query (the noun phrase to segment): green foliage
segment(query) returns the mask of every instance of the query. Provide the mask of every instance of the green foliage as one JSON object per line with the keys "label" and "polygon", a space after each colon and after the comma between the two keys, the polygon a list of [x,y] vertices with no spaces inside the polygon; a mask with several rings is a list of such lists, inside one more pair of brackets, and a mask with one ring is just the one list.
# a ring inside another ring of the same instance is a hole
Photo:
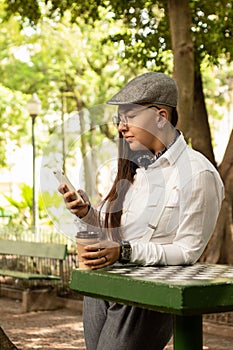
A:
{"label": "green foliage", "polygon": [[30,18],[30,22],[33,24],[37,23],[42,14],[40,10],[39,1],[33,1],[33,2],[25,0],[16,0],[12,1],[9,1],[5,2],[5,5],[6,15],[5,19],[8,20],[12,13],[17,14],[23,18]]}
{"label": "green foliage", "polygon": [[[18,91],[11,90],[0,85],[0,126],[1,124],[0,133],[0,166],[6,166],[6,149],[7,145],[11,142],[12,146],[15,147],[19,146],[23,143],[28,140],[27,136],[28,124],[27,115],[24,109],[25,100],[25,96]],[[8,126],[11,125],[11,127]]]}
{"label": "green foliage", "polygon": [[[23,183],[20,187],[21,191],[20,198],[20,200],[16,200],[16,199],[11,197],[4,194],[3,195],[10,205],[9,212],[11,212],[11,216],[10,223],[12,225],[26,228],[30,228],[32,224],[32,188],[28,185]],[[39,194],[38,205],[39,215],[40,219],[47,218],[47,215],[44,210],[43,200],[41,196]]]}
{"label": "green foliage", "polygon": [[26,227],[31,226],[32,208],[32,188],[25,184],[21,186],[21,199],[20,201],[6,195],[3,195],[5,198],[9,203],[12,209],[12,215],[11,224],[17,224],[21,226]]}
{"label": "green foliage", "polygon": [[[171,49],[167,7],[167,1],[156,1],[130,0],[126,2],[117,0],[111,1],[85,1],[58,0],[50,2],[51,1],[40,2],[40,5],[48,17],[55,19],[60,19],[65,16],[68,9],[70,12],[70,21],[79,23],[81,17],[85,23],[93,25],[99,20],[103,21],[106,15],[115,21],[120,20],[125,24],[115,35],[110,33],[109,37],[114,43],[124,43],[124,57],[141,67],[153,66],[153,70],[157,67],[163,69],[166,67],[163,58],[163,52]],[[228,0],[215,1],[203,0],[194,0],[189,2],[193,23],[192,30],[196,53],[196,60],[198,65],[208,55],[210,62],[216,63],[222,54],[227,55],[227,59],[231,60],[233,47],[232,42],[233,14],[232,2]],[[7,13],[12,14],[19,13],[23,22],[26,19],[35,22],[35,15],[27,8],[35,6],[35,13],[38,14],[38,3],[33,1],[27,1],[28,5],[24,9],[20,2],[16,1],[13,7],[7,6]]]}
{"label": "green foliage", "polygon": [[[120,27],[119,23],[114,23],[110,17],[103,22],[95,22],[93,26],[86,23],[81,17],[78,24],[70,24],[70,15],[67,11],[61,21],[44,17],[38,22],[36,27],[32,28],[25,21],[21,30],[18,23],[19,17],[11,16],[8,22],[2,22],[0,28],[0,59],[1,63],[0,70],[2,87],[0,117],[2,128],[0,132],[0,147],[1,165],[6,166],[5,159],[6,145],[13,140],[18,147],[23,142],[28,142],[31,134],[28,129],[30,125],[30,119],[25,107],[30,94],[36,91],[42,101],[42,107],[44,111],[43,124],[47,133],[42,141],[37,134],[37,148],[43,148],[43,143],[48,141],[49,133],[53,133],[60,121],[62,97],[64,101],[64,113],[67,114],[85,107],[103,103],[114,93],[117,86],[112,82],[122,76],[126,79],[132,75],[132,68],[126,63],[120,67],[115,54],[116,49],[112,43],[103,44],[104,39],[108,36],[108,32]],[[12,107],[9,114],[9,103]],[[106,11],[101,13],[106,16]],[[40,123],[40,117],[36,121]],[[21,5],[17,2],[15,6]],[[12,126],[9,128],[9,121]],[[125,83],[121,79],[121,84]],[[26,15],[30,16],[30,12]]]}
{"label": "green foliage", "polygon": [[203,64],[202,70],[202,74],[204,87],[204,91],[207,109],[208,109],[209,122],[213,130],[219,127],[220,124],[215,121],[220,121],[223,117],[223,112],[230,113],[232,103],[233,79],[233,69],[232,65],[227,65],[225,60],[222,60],[218,68],[219,69],[215,68],[214,72],[207,64]]}
{"label": "green foliage", "polygon": [[192,30],[195,44],[196,56],[196,62],[199,64],[208,57],[208,61],[211,63],[217,64],[222,57],[223,54],[230,63],[233,55],[233,42],[232,38],[233,18],[233,9],[232,2],[226,0],[211,2],[213,1],[202,0],[198,1],[194,1],[190,2],[191,11],[193,20]]}
{"label": "green foliage", "polygon": [[[111,1],[112,10],[116,18],[123,18],[126,30],[110,38],[115,41],[124,41],[126,49],[126,53],[127,57],[140,62],[143,67],[147,67],[149,62],[153,67],[158,67],[163,70],[166,66],[164,63],[163,56],[164,51],[171,50],[171,46],[169,24],[169,15],[167,11],[167,1],[131,1],[125,2]],[[233,8],[232,3],[228,0],[217,1],[201,0],[194,0],[189,2],[191,14],[193,21],[192,32],[196,55],[195,59],[198,66],[207,57],[211,63],[217,63],[224,54],[229,62],[232,59],[233,51],[232,30],[233,26]]]}
{"label": "green foliage", "polygon": [[[70,113],[88,107],[101,104],[107,100],[133,76],[148,69],[172,73],[172,53],[167,8],[167,1],[154,1],[130,0],[126,2],[117,0],[113,1],[73,1],[69,0],[43,1],[0,1],[0,72],[1,76],[0,119],[1,126],[0,135],[0,152],[1,166],[5,165],[5,150],[8,142],[14,142],[17,147],[23,142],[28,142],[31,133],[29,131],[30,119],[25,110],[26,101],[31,93],[36,91],[42,101],[43,118],[38,118],[44,129],[43,136],[37,135],[37,149],[57,133],[54,148],[61,152],[61,130],[56,129],[60,122],[62,104],[65,120],[69,117]],[[216,63],[224,55],[227,63],[232,57],[232,31],[233,11],[231,2],[224,0],[215,2],[204,0],[189,1],[193,22],[192,32],[195,46],[196,61],[199,66],[205,59],[205,64]],[[105,137],[115,139],[111,128],[101,125],[95,134],[87,133],[82,139],[87,152],[91,145],[98,143]],[[102,113],[91,113],[85,122],[91,127],[101,121]],[[81,128],[74,133],[81,133]],[[20,55],[24,51],[25,56]]]}

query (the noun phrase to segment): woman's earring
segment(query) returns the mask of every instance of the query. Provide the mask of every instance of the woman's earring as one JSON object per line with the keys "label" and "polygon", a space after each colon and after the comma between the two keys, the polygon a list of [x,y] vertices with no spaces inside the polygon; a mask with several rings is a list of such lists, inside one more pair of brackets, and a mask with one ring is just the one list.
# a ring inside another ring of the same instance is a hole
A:
{"label": "woman's earring", "polygon": [[161,122],[160,121],[157,125],[158,129],[162,130],[161,129],[163,128],[163,123]]}

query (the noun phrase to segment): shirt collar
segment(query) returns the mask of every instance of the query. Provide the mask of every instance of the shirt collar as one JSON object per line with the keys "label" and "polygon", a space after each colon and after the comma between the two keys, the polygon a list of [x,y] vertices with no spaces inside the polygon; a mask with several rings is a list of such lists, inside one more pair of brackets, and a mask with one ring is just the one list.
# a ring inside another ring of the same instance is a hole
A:
{"label": "shirt collar", "polygon": [[162,165],[163,163],[164,165],[167,163],[171,165],[172,165],[175,163],[187,146],[187,144],[181,131],[179,136],[172,146],[168,148],[166,152],[155,162],[148,167],[148,169],[154,168]]}

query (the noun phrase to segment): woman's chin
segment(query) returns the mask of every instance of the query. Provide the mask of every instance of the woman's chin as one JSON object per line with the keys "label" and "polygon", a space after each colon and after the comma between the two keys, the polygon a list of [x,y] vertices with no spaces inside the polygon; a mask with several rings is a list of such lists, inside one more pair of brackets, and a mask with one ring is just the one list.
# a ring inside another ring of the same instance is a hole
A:
{"label": "woman's chin", "polygon": [[129,143],[130,149],[133,151],[138,151],[147,150],[149,149],[145,146],[141,144],[136,142],[131,142],[133,143]]}

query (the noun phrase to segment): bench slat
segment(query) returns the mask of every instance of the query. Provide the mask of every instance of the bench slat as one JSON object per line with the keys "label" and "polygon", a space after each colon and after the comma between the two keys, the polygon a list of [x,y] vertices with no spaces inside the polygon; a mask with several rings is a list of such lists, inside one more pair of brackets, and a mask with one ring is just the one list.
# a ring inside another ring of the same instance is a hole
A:
{"label": "bench slat", "polygon": [[64,260],[67,254],[67,246],[62,244],[45,243],[37,242],[18,241],[8,240],[0,240],[0,254],[11,255],[30,256],[34,257],[47,258],[55,259]]}
{"label": "bench slat", "polygon": [[46,275],[31,273],[22,272],[18,271],[8,270],[0,270],[0,274],[1,276],[5,276],[22,279],[33,280],[60,280],[60,277],[58,276],[50,275]]}

